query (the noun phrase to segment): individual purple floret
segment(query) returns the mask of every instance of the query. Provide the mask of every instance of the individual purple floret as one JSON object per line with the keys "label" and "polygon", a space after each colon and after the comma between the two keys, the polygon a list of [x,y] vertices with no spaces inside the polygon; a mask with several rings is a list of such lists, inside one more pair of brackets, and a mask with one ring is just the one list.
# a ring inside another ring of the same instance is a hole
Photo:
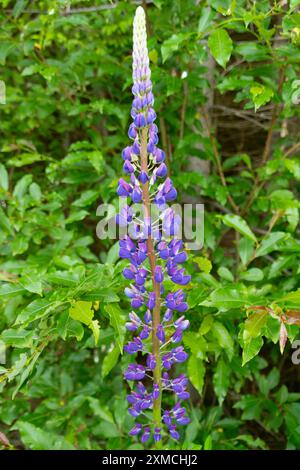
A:
{"label": "individual purple floret", "polygon": [[[129,414],[138,421],[128,434],[140,437],[141,442],[145,443],[152,439],[158,448],[166,435],[177,441],[181,437],[176,426],[189,424],[189,420],[182,402],[190,397],[187,390],[188,380],[184,373],[175,378],[173,372],[169,375],[168,371],[175,365],[185,362],[188,356],[180,344],[185,330],[189,327],[189,320],[182,314],[188,310],[184,288],[192,279],[182,265],[187,258],[182,241],[178,235],[182,220],[169,204],[177,198],[177,192],[169,178],[163,150],[158,148],[158,129],[155,123],[156,118],[147,45],[145,14],[142,7],[137,7],[133,27],[133,100],[131,112],[132,122],[129,127],[128,135],[132,142],[122,152],[124,177],[118,181],[117,195],[122,199],[121,211],[115,218],[123,232],[127,230],[127,235],[121,235],[119,256],[129,263],[123,270],[123,276],[128,282],[125,292],[132,306],[125,328],[136,335],[124,347],[124,351],[131,356],[137,355],[140,363],[134,362],[130,363],[124,373],[125,380],[133,381],[134,386],[127,397]],[[165,393],[173,393],[175,403],[172,409],[164,408],[163,397]],[[170,280],[174,285],[174,289],[167,289],[170,285]]]}

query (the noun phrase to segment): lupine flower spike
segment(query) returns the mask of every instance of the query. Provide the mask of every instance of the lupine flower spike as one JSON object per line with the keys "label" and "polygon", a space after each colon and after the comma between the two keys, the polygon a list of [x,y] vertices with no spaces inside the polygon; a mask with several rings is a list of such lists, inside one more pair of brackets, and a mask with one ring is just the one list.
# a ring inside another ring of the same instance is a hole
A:
{"label": "lupine flower spike", "polygon": [[[138,436],[143,444],[152,438],[157,445],[167,435],[176,440],[180,437],[177,426],[189,424],[189,420],[182,402],[189,399],[189,394],[186,390],[187,378],[183,373],[174,379],[172,365],[184,362],[188,355],[180,344],[184,332],[190,325],[184,314],[188,307],[183,289],[176,287],[169,292],[165,292],[164,281],[171,280],[176,286],[184,286],[190,282],[190,276],[185,273],[182,264],[186,259],[182,241],[176,235],[181,220],[167,204],[176,199],[177,193],[170,178],[167,177],[167,168],[164,162],[165,154],[158,146],[158,129],[155,123],[156,114],[153,108],[154,101],[148,55],[145,15],[143,8],[137,7],[133,25],[133,83],[132,92],[134,96],[131,113],[133,121],[129,128],[128,134],[133,143],[123,150],[124,172],[127,177],[119,180],[117,194],[122,198],[129,198],[132,204],[123,206],[117,217],[117,221],[120,227],[127,227],[127,234],[120,241],[120,257],[129,260],[130,264],[122,272],[129,283],[124,292],[130,300],[132,309],[126,326],[129,331],[137,334],[123,349],[129,355],[141,357],[142,365],[133,361],[128,367],[124,374],[126,380],[137,383],[128,396],[129,412],[136,419],[136,423],[130,432],[130,436]],[[163,393],[171,393],[175,395],[174,406],[168,409],[163,409]],[[142,206],[142,216],[137,217],[135,209],[139,202]],[[153,205],[159,216],[154,220],[152,216]]]}

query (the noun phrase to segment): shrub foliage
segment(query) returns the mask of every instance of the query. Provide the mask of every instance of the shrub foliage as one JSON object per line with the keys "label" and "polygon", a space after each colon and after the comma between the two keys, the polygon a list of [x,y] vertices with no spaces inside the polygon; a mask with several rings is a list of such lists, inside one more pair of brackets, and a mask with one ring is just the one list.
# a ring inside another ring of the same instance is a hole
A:
{"label": "shrub foliage", "polygon": [[[0,348],[7,353],[0,367],[0,441],[4,447],[38,449],[141,449],[126,436],[133,421],[126,413],[126,389],[121,375],[129,361],[122,354],[128,305],[123,296],[124,285],[116,241],[97,239],[96,226],[100,219],[95,210],[102,203],[118,204],[115,193],[130,110],[132,20],[136,4],[129,1],[1,1],[0,78],[6,86],[6,103],[1,103],[0,204]],[[300,16],[298,0],[284,2],[231,0],[157,0],[145,3],[149,20],[149,48],[161,139],[181,202],[205,203],[204,248],[189,252],[188,269],[193,281],[187,288],[191,326],[184,339],[189,354],[188,367],[191,394],[191,421],[183,437],[184,449],[300,449],[300,396],[296,387],[300,369],[292,345],[299,331],[300,307],[299,181],[300,177],[299,112],[300,92],[299,69]]]}

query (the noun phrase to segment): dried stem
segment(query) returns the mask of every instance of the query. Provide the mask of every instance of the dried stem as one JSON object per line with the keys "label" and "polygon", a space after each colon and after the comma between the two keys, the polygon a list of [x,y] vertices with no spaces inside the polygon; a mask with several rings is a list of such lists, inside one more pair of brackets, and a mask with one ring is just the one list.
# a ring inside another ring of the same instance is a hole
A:
{"label": "dried stem", "polygon": [[183,82],[183,99],[180,116],[180,136],[179,134],[180,140],[182,140],[184,136],[185,120],[185,115],[187,106],[188,98],[188,87],[187,82],[185,79]]}

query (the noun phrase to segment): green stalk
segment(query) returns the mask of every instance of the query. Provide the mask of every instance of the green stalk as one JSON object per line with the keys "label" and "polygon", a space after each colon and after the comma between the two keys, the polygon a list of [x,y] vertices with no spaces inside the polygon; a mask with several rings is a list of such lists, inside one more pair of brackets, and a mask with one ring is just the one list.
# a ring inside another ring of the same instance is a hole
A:
{"label": "green stalk", "polygon": [[[152,327],[152,351],[156,360],[156,367],[153,373],[154,383],[158,384],[160,393],[158,399],[153,402],[153,415],[154,427],[158,427],[161,428],[161,394],[162,390],[161,383],[161,375],[160,348],[160,344],[156,334],[158,325],[160,324],[160,285],[155,281],[154,276],[156,264],[156,258],[152,236],[150,234],[147,240],[147,249],[151,272],[153,291],[156,297],[156,303],[153,310]],[[140,136],[141,152],[141,169],[147,173],[148,173],[147,139],[148,133],[147,129],[143,129]],[[151,206],[149,194],[149,185],[148,182],[142,185],[142,194],[144,210],[144,216],[149,219],[151,215]],[[155,446],[157,449],[161,449],[162,444],[160,440]]]}

